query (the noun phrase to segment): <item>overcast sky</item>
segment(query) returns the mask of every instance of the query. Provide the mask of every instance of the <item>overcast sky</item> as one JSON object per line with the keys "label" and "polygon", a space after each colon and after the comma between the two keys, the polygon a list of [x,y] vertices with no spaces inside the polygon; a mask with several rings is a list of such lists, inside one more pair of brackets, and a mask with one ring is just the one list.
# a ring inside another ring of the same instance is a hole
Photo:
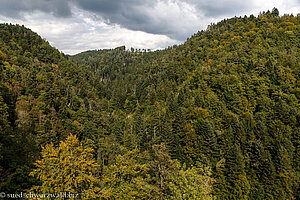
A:
{"label": "overcast sky", "polygon": [[51,43],[50,44],[67,54],[75,54],[87,50],[93,49],[114,48],[118,46],[124,45],[128,48],[134,48],[157,49],[164,48],[170,45],[182,43],[189,37],[200,30],[205,29],[212,22],[217,22],[225,18],[248,15],[253,14],[257,16],[260,11],[265,11],[270,10],[274,7],[278,8],[281,15],[287,13],[297,15],[300,10],[300,0],[187,0],[0,0],[0,23],[4,23],[22,24],[36,32]]}

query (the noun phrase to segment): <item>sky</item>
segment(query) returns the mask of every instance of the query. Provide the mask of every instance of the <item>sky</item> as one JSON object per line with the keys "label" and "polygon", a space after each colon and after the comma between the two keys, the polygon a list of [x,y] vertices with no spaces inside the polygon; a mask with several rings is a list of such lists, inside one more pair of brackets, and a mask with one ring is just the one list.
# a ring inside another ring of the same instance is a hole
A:
{"label": "sky", "polygon": [[24,25],[40,35],[45,39],[50,42],[50,44],[66,54],[73,55],[80,52],[88,50],[113,48],[124,45],[128,48],[147,49],[160,49],[177,44],[181,44],[189,37],[200,30],[205,30],[210,23],[215,23],[223,19],[236,16],[253,15],[257,16],[260,11],[264,11],[271,10],[275,7],[279,9],[280,15],[287,14],[292,14],[297,15],[300,11],[300,0],[0,0],[0,23],[8,23]]}

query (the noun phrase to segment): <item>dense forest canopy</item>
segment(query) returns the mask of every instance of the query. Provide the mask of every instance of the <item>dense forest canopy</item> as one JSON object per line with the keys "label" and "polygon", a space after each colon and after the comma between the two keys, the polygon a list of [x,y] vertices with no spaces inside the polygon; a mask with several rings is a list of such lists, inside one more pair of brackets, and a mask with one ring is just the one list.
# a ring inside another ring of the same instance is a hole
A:
{"label": "dense forest canopy", "polygon": [[[93,50],[70,56],[64,55],[35,33],[23,26],[7,24],[0,24],[0,182],[1,190],[10,193],[33,191],[37,193],[51,193],[68,192],[82,194],[81,199],[294,199],[299,199],[299,188],[300,84],[299,80],[300,70],[300,16],[286,15],[280,16],[277,8],[257,16],[234,17],[209,26],[207,30],[196,33],[183,44],[157,51],[126,49],[122,47],[109,50]],[[49,171],[58,174],[47,177]]]}

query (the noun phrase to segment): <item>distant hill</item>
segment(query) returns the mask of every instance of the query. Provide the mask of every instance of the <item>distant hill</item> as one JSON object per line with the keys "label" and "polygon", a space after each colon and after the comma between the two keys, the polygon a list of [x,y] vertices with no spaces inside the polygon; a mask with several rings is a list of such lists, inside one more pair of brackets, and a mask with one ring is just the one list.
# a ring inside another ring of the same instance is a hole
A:
{"label": "distant hill", "polygon": [[[230,18],[209,26],[206,31],[200,31],[181,45],[175,45],[166,49],[152,52],[133,50],[127,50],[123,47],[109,50],[96,50],[83,52],[74,56],[65,56],[27,28],[18,25],[0,24],[0,116],[1,187],[10,192],[23,191],[31,187],[37,180],[26,176],[33,168],[33,162],[40,157],[40,146],[52,142],[57,145],[71,133],[75,134],[85,146],[92,147],[95,151],[95,158],[100,165],[99,174],[105,173],[105,167],[113,165],[124,147],[132,151],[136,146],[140,152],[149,152],[154,163],[155,159],[153,146],[165,143],[171,159],[176,160],[190,168],[199,164],[212,168],[213,188],[212,195],[219,199],[299,199],[299,180],[300,86],[299,82],[300,68],[300,16],[287,15],[279,16],[278,9],[262,13],[258,17],[252,16]],[[157,168],[147,172],[152,178],[148,183],[167,196],[173,194],[171,189],[162,189],[156,176]],[[159,199],[159,195],[151,198]]]}

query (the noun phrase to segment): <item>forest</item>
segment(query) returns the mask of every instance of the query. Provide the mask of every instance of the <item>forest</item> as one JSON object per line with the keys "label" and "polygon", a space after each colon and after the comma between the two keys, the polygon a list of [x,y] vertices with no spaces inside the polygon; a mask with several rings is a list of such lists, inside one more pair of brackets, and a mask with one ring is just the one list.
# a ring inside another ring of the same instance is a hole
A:
{"label": "forest", "polygon": [[[66,192],[77,196],[62,198],[67,199],[205,199],[212,199],[300,199],[299,185],[300,177],[300,80],[300,15],[279,15],[277,8],[255,16],[233,17],[211,25],[188,38],[185,43],[154,51],[120,47],[112,49],[86,51],[73,56],[63,54],[31,30],[21,25],[0,24],[0,192],[11,194],[26,193],[60,195]],[[52,200],[63,196],[52,196]]]}

